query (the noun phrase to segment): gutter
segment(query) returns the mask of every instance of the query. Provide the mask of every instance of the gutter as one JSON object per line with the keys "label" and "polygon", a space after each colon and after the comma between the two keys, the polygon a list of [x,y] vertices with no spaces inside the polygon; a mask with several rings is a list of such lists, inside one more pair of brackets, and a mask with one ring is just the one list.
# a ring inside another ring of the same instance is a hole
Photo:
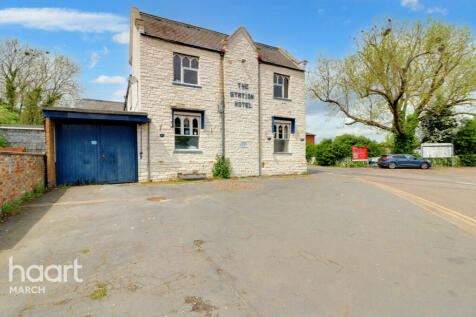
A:
{"label": "gutter", "polygon": [[280,67],[286,68],[298,71],[305,72],[305,69],[295,68],[296,67],[287,66],[266,61],[262,60],[259,60],[259,63],[267,64]]}
{"label": "gutter", "polygon": [[225,155],[225,108],[224,93],[225,95],[224,88],[224,56],[225,52],[224,50],[220,52],[220,80],[221,100],[221,104],[222,124],[222,156],[224,159]]}
{"label": "gutter", "polygon": [[258,154],[259,172],[259,176],[262,176],[262,149],[261,128],[261,69],[259,61],[258,64],[258,147],[259,149]]}
{"label": "gutter", "polygon": [[201,49],[210,51],[215,52],[220,54],[224,54],[223,53],[221,50],[210,48],[192,44],[174,40],[168,39],[154,35],[144,32],[142,32],[141,35],[142,35],[153,38],[158,39],[172,43],[191,47]]}

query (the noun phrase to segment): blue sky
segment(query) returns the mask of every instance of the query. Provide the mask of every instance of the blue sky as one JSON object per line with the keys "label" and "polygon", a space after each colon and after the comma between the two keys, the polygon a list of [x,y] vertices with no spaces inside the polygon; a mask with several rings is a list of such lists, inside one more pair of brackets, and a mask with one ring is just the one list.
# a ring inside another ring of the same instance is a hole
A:
{"label": "blue sky", "polygon": [[[476,0],[377,0],[265,1],[185,1],[122,1],[116,0],[88,1],[18,1],[0,2],[0,37],[15,37],[36,47],[46,48],[69,56],[79,63],[81,70],[79,77],[82,97],[111,100],[122,100],[126,78],[129,73],[127,36],[130,6],[136,6],[141,11],[230,34],[241,25],[245,26],[255,41],[277,46],[281,45],[298,58],[312,62],[318,54],[333,57],[340,57],[353,52],[353,37],[359,30],[368,28],[378,19],[408,20],[425,19],[429,16],[441,18],[450,23],[469,25],[474,31],[476,24]],[[350,127],[344,126],[344,118],[330,114],[325,106],[309,101],[307,105],[307,130],[317,134],[319,139],[349,132],[382,139],[384,135],[366,127],[357,125]]]}

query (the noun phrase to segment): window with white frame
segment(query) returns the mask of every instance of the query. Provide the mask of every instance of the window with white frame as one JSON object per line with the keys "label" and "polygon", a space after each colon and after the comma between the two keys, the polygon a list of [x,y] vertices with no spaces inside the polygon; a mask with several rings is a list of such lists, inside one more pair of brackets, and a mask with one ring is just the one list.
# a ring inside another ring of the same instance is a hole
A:
{"label": "window with white frame", "polygon": [[174,116],[175,140],[175,149],[181,150],[194,149],[199,149],[199,139],[200,129],[201,115],[193,113],[189,114],[181,113],[175,113]]}
{"label": "window with white frame", "polygon": [[289,138],[291,130],[291,122],[281,121],[275,121],[274,124],[274,152],[277,153],[288,153],[289,151]]}
{"label": "window with white frame", "polygon": [[275,73],[273,81],[274,85],[274,89],[273,96],[276,98],[283,98],[287,99],[288,97],[289,77],[289,76],[279,74]]}
{"label": "window with white frame", "polygon": [[179,54],[174,54],[173,60],[174,74],[174,82],[198,85],[198,80],[199,58],[197,57],[190,56]]}

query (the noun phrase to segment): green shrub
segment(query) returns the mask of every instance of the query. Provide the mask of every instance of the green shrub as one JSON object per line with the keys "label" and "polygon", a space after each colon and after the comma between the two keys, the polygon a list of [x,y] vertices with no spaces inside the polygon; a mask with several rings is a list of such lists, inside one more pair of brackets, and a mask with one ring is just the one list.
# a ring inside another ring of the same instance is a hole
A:
{"label": "green shrub", "polygon": [[3,135],[1,133],[0,135],[0,148],[4,148],[9,147],[9,145],[7,141]]}
{"label": "green shrub", "polygon": [[357,168],[365,167],[369,167],[369,165],[367,161],[352,161],[350,157],[336,163],[335,165],[339,167],[348,167],[352,168],[359,167]]}
{"label": "green shrub", "polygon": [[13,210],[18,208],[25,202],[33,198],[35,198],[40,196],[44,193],[45,189],[41,186],[37,184],[35,184],[33,192],[27,192],[22,196],[24,197],[8,202],[4,203],[1,207],[1,213],[8,213]]}
{"label": "green shrub", "polygon": [[458,155],[476,154],[476,119],[472,120],[465,120],[463,124],[458,131],[454,136],[453,141],[455,154]]}
{"label": "green shrub", "polygon": [[214,177],[225,178],[229,178],[231,173],[230,160],[221,155],[217,155],[216,158],[212,172]]}
{"label": "green shrub", "polygon": [[315,158],[316,156],[316,145],[308,142],[306,142],[306,158],[307,162],[311,162],[313,157]]}
{"label": "green shrub", "polygon": [[[308,144],[306,148],[306,158],[310,161],[312,157],[316,157],[316,164],[326,166],[340,165],[340,161],[344,160],[352,156],[352,146],[362,147],[367,146],[368,153],[368,157],[376,157],[385,154],[385,144],[381,144],[362,136],[356,136],[348,134],[344,134],[335,138],[334,140],[330,139],[325,139],[316,145]],[[360,166],[359,164],[353,165],[356,166]]]}
{"label": "green shrub", "polygon": [[448,167],[452,166],[452,159],[450,158],[427,158],[432,164],[433,167]]}
{"label": "green shrub", "polygon": [[464,155],[458,155],[457,158],[457,165],[460,166],[476,166],[476,154],[466,154]]}

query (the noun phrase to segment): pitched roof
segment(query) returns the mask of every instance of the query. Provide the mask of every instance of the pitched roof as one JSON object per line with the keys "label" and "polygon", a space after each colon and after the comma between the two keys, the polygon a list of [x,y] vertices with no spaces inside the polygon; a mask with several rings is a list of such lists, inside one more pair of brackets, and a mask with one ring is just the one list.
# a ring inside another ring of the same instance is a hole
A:
{"label": "pitched roof", "polygon": [[81,99],[79,100],[75,103],[73,108],[81,109],[96,110],[120,111],[124,111],[124,102],[118,102],[101,100],[89,99],[88,99],[84,98],[86,99]]}
{"label": "pitched roof", "polygon": [[[222,50],[225,41],[229,35],[211,30],[179,22],[151,15],[146,13],[140,12],[140,17],[143,21],[144,30],[144,34],[162,39],[167,41],[176,42],[197,47],[211,50],[219,52]],[[288,54],[283,49],[255,42],[262,62],[299,70],[303,70],[298,61]]]}

